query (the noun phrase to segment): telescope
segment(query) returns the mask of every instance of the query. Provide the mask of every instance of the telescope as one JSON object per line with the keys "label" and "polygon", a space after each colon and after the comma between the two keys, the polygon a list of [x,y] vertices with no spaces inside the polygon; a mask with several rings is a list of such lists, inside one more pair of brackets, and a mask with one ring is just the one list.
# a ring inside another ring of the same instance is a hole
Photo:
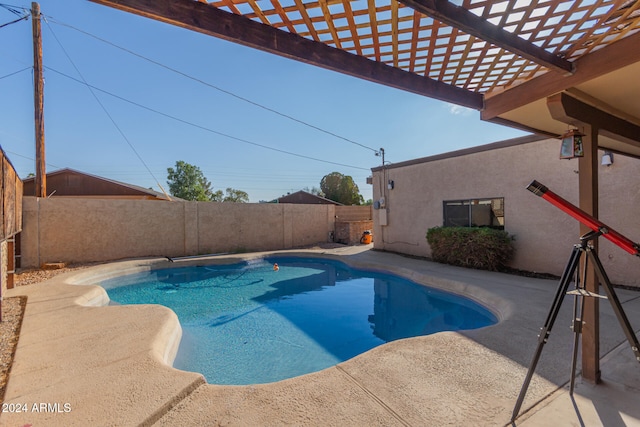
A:
{"label": "telescope", "polygon": [[632,241],[600,221],[551,191],[545,186],[534,179],[526,188],[536,195],[540,196],[547,201],[591,229],[632,255],[640,256],[640,245]]}
{"label": "telescope", "polygon": [[[575,296],[574,303],[572,329],[574,333],[574,341],[571,368],[571,373],[569,395],[573,396],[577,362],[579,337],[582,332],[584,305],[584,299],[590,297],[603,297],[587,288],[586,264],[590,262],[597,278],[597,288],[603,287],[609,301],[636,358],[640,363],[640,344],[631,326],[620,301],[604,269],[594,248],[587,243],[597,237],[602,236],[632,255],[640,256],[640,246],[556,194],[540,183],[534,180],[526,188],[534,194],[540,196],[592,230],[580,238],[580,244],[574,245],[568,262],[563,272],[549,313],[538,337],[538,344],[513,411],[511,420],[513,423],[518,415],[544,346],[548,341],[551,331],[559,312],[565,295],[569,294]],[[577,270],[582,257],[584,261],[584,275]],[[568,292],[569,285],[574,278],[575,290]]]}

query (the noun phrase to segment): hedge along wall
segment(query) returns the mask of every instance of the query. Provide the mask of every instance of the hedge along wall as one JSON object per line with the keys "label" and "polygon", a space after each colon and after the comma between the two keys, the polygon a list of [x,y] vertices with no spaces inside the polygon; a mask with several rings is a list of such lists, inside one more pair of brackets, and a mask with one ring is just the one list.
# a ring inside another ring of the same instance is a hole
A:
{"label": "hedge along wall", "polygon": [[22,267],[36,267],[48,262],[64,262],[75,263],[113,260],[126,258],[156,256],[182,256],[226,252],[238,252],[287,249],[328,241],[329,235],[334,229],[335,211],[333,205],[255,204],[197,202],[173,202],[142,200],[125,200],[52,197],[48,199],[25,197],[23,207],[23,231],[21,235]]}

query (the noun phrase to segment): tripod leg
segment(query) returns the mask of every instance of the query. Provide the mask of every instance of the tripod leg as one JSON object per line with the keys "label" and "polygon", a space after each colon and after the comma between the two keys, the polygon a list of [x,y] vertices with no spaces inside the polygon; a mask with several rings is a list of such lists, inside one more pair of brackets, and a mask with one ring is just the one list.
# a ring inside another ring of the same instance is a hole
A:
{"label": "tripod leg", "polygon": [[611,283],[596,253],[588,249],[587,253],[594,263],[596,273],[602,284],[618,320],[635,355],[638,362],[640,362],[640,345],[636,336],[626,315]]}
{"label": "tripod leg", "polygon": [[[571,379],[569,389],[569,396],[573,396],[573,391],[575,387],[576,379],[576,368],[578,364],[578,346],[580,343],[580,334],[582,334],[582,314],[584,311],[584,297],[581,295],[576,295],[573,304],[573,324],[570,326],[573,331],[573,354],[571,358]],[[581,279],[576,278],[576,283]]]}
{"label": "tripod leg", "polygon": [[541,355],[543,347],[547,340],[560,309],[563,300],[579,262],[583,249],[581,246],[576,245],[573,250],[560,280],[552,305],[545,322],[538,337],[538,344],[523,384],[513,411],[511,421],[514,421],[519,413],[528,388],[536,367]]}

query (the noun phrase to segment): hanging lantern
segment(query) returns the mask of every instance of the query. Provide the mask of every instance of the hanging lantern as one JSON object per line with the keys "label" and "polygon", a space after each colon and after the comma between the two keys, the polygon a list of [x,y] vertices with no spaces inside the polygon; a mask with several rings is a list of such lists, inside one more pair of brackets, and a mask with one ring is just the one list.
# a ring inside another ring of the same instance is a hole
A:
{"label": "hanging lantern", "polygon": [[584,155],[583,145],[582,138],[584,135],[577,130],[573,129],[564,134],[561,138],[561,144],[560,159],[569,159],[579,157],[583,157]]}

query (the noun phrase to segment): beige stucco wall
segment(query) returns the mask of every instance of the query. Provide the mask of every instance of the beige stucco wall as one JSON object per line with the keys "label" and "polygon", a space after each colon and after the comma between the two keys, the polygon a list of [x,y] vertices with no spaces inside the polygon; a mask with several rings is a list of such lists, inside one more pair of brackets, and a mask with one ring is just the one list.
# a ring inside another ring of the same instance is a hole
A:
{"label": "beige stucco wall", "polygon": [[291,248],[293,247],[327,241],[329,233],[334,227],[334,205],[261,204],[212,203],[198,203],[199,253],[211,253],[231,251],[254,251]]}
{"label": "beige stucco wall", "polygon": [[34,267],[46,262],[86,262],[150,256],[184,256],[210,253],[285,249],[327,241],[330,232],[334,230],[334,205],[245,204],[198,202],[164,202],[141,200],[109,200],[74,198],[60,198],[40,199],[25,196],[23,207],[22,267]]}
{"label": "beige stucco wall", "polygon": [[[430,250],[425,237],[428,228],[443,225],[443,200],[505,197],[505,230],[515,236],[516,255],[511,266],[519,269],[560,275],[566,263],[573,245],[579,235],[579,223],[566,214],[525,189],[534,178],[557,194],[577,205],[578,196],[578,159],[559,160],[559,140],[547,139],[540,141],[532,142],[452,157],[440,156],[435,159],[374,171],[374,201],[384,196],[386,202],[387,226],[382,226],[383,211],[374,209],[374,248],[421,256],[430,256]],[[640,204],[640,160],[615,154],[613,166],[599,166],[600,219],[636,242],[640,241],[640,218],[637,214],[637,208]],[[613,283],[640,286],[640,260],[601,238],[600,257]],[[390,180],[394,180],[394,190],[389,190],[386,184]]]}

